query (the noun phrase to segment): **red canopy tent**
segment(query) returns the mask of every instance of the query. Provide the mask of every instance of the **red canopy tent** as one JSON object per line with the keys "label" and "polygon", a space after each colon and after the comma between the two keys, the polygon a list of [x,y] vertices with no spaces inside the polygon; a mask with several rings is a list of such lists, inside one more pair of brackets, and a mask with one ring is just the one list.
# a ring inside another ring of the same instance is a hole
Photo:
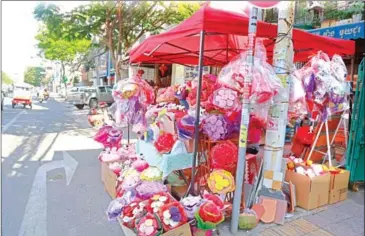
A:
{"label": "red canopy tent", "polygon": [[[226,64],[235,56],[244,50],[247,41],[249,18],[240,14],[215,9],[206,5],[189,18],[172,29],[166,32],[148,38],[138,46],[130,51],[130,63],[164,63],[169,64],[173,63],[187,65],[197,65],[199,60],[199,48],[200,32],[204,31],[205,36],[204,57],[204,65],[214,65],[221,66]],[[354,41],[338,39],[316,35],[297,29],[293,29],[293,41],[295,53],[295,61],[306,61],[320,49],[331,56],[335,53],[341,55],[352,55],[355,51],[355,45]],[[268,58],[272,58],[274,45],[277,35],[277,25],[258,21],[256,38],[263,38],[266,46]]]}

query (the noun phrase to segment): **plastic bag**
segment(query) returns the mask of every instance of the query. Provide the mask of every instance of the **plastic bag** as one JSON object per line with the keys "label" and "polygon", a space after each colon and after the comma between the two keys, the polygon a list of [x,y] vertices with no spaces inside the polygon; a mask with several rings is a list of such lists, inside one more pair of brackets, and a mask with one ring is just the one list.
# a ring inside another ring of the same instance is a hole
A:
{"label": "plastic bag", "polygon": [[125,199],[123,198],[117,198],[113,200],[112,200],[109,205],[106,212],[109,221],[114,221],[116,222],[118,217],[119,217],[123,209],[127,204]]}
{"label": "plastic bag", "polygon": [[[208,101],[209,97],[213,92],[215,88],[216,84],[216,80],[214,75],[203,75],[202,79],[201,98],[201,106],[204,107]],[[197,94],[198,82],[199,81],[195,80],[193,81],[192,81],[190,90],[188,94],[187,101],[190,107],[195,107],[196,103]]]}
{"label": "plastic bag", "polygon": [[237,145],[236,145],[232,142],[228,140],[227,141],[221,142],[217,144],[211,149],[210,156],[209,161],[210,159],[210,164],[212,169],[224,169],[229,171],[233,174],[235,170],[238,157],[238,150]]}
{"label": "plastic bag", "polygon": [[157,103],[166,102],[175,102],[175,91],[174,87],[171,86],[160,90],[159,93],[158,97],[157,95],[156,101]]}

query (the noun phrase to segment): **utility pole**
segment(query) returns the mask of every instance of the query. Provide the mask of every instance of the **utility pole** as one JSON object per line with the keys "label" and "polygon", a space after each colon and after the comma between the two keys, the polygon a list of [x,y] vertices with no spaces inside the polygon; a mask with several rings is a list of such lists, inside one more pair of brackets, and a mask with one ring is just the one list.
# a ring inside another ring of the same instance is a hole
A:
{"label": "utility pole", "polygon": [[[274,49],[273,65],[277,76],[278,76],[284,88],[282,92],[274,97],[274,104],[270,107],[268,117],[268,124],[271,123],[271,125],[267,127],[265,140],[264,157],[264,167],[263,165],[264,174],[273,170],[275,176],[281,176],[281,182],[284,179],[282,167],[282,163],[286,130],[288,109],[290,84],[291,82],[290,76],[293,65],[294,52],[293,51],[292,34],[294,22],[295,1],[288,1],[286,2],[281,2],[278,7],[279,8],[278,21],[278,35]],[[274,187],[264,182],[264,186],[270,189]],[[281,190],[281,185],[280,189],[274,188],[277,190]]]}
{"label": "utility pole", "polygon": [[244,84],[243,101],[241,119],[240,125],[239,144],[238,162],[237,165],[235,183],[236,181],[236,188],[234,194],[232,210],[231,231],[234,235],[238,230],[238,225],[242,195],[243,182],[245,174],[246,155],[247,141],[247,136],[249,124],[251,86],[252,78],[252,71],[254,60],[254,49],[257,27],[258,8],[253,7],[250,11],[249,25],[248,34],[248,45],[247,56],[248,74],[244,78]]}

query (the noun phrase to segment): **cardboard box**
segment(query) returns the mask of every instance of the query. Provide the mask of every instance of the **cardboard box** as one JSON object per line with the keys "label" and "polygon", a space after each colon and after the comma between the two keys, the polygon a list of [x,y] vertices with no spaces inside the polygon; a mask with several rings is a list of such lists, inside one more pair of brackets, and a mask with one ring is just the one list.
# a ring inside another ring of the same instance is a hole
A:
{"label": "cardboard box", "polygon": [[105,191],[110,195],[112,199],[115,199],[117,194],[116,187],[117,189],[117,175],[111,170],[109,168],[107,164],[108,163],[101,162],[101,179],[104,184]]}
{"label": "cardboard box", "polygon": [[349,182],[350,172],[346,170],[345,169],[343,173],[335,174],[331,174],[330,181],[329,203],[329,204],[333,204],[347,199],[348,186]]}
{"label": "cardboard box", "polygon": [[308,176],[302,175],[292,171],[287,171],[286,174],[285,181],[287,182],[291,181],[295,185],[296,193],[296,198],[297,206],[307,210],[311,210],[328,204],[330,186],[330,174],[323,175],[321,176],[317,176],[311,179]]}
{"label": "cardboard box", "polygon": [[[190,225],[191,224],[187,223],[183,225],[175,229],[174,229],[162,234],[161,236],[192,236]],[[122,225],[121,221],[119,221],[120,224],[125,236],[137,236],[137,234],[132,230]]]}

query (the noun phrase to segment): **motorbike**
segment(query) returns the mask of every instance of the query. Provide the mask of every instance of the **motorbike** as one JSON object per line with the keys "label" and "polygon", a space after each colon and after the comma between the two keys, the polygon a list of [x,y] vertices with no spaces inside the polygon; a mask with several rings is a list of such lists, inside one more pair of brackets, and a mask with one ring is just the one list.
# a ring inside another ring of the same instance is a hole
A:
{"label": "motorbike", "polygon": [[114,118],[113,117],[110,113],[108,109],[108,105],[106,103],[102,102],[101,102],[97,108],[91,108],[88,114],[88,121],[91,126],[97,128],[99,128],[105,124],[108,125],[112,124],[114,122]]}

